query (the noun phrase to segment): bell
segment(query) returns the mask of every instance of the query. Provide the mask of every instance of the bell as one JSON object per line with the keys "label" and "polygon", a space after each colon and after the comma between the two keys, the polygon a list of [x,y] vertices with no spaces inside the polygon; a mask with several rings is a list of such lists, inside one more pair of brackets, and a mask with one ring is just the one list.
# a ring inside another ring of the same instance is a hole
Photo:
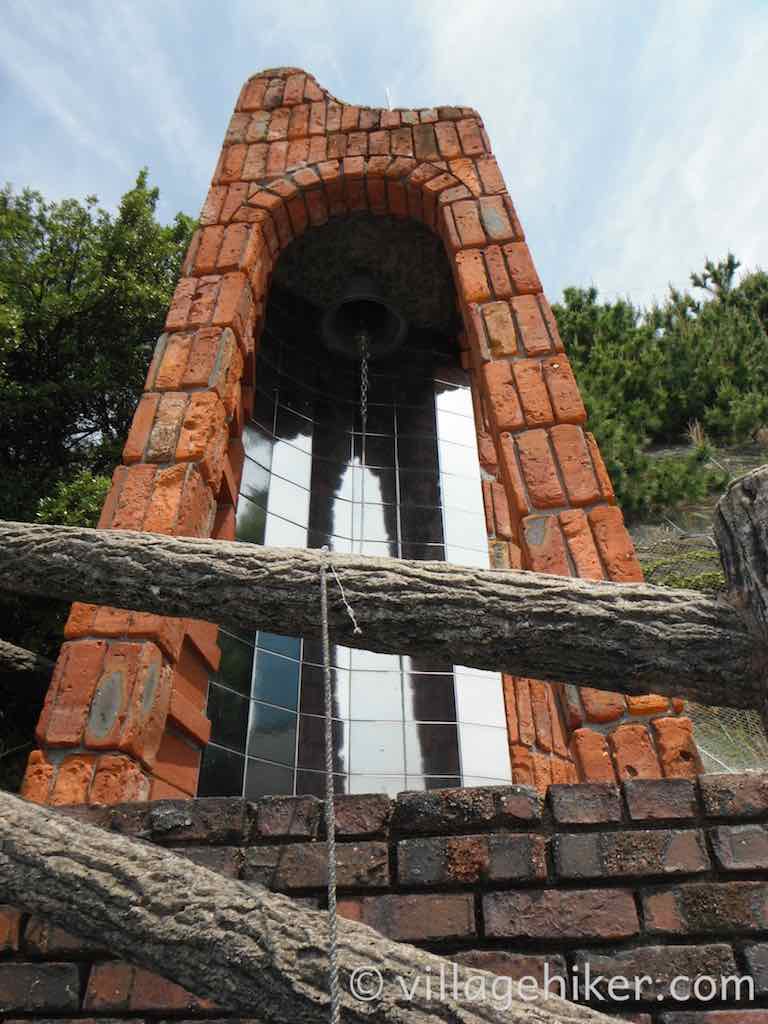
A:
{"label": "bell", "polygon": [[406,322],[399,312],[385,301],[378,283],[365,272],[359,272],[350,277],[342,295],[323,315],[321,330],[324,343],[329,350],[359,360],[364,349],[371,360],[386,356],[396,351],[404,341],[407,328]]}

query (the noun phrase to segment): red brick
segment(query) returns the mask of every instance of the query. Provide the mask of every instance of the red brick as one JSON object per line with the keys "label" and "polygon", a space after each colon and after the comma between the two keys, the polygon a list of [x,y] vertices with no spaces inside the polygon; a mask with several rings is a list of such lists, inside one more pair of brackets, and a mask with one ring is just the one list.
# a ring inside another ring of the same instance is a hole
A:
{"label": "red brick", "polygon": [[536,295],[525,295],[513,296],[511,300],[511,305],[514,312],[523,346],[526,353],[531,356],[548,354],[552,352],[551,341],[538,304]]}
{"label": "red brick", "polygon": [[577,506],[590,504],[599,499],[600,491],[582,428],[571,424],[559,424],[551,428],[550,434],[570,503]]}
{"label": "red brick", "polygon": [[637,716],[659,714],[669,711],[669,701],[666,697],[656,694],[648,694],[640,696],[627,696],[627,703],[629,714]]}
{"label": "red brick", "polygon": [[539,360],[529,359],[517,360],[513,365],[513,373],[524,414],[527,426],[535,427],[549,424],[554,421],[553,413],[543,375],[542,365]]}
{"label": "red brick", "polygon": [[546,357],[542,362],[544,377],[550,396],[556,420],[560,423],[583,424],[586,419],[586,413],[576,381],[569,362],[564,355]]}
{"label": "red brick", "polygon": [[204,202],[200,216],[200,221],[201,225],[216,224],[219,220],[223,205],[226,198],[227,190],[226,186],[211,186]]}
{"label": "red brick", "polygon": [[693,736],[693,726],[691,720],[686,717],[655,718],[652,723],[664,776],[675,778],[695,778],[702,769],[701,762]]}
{"label": "red brick", "polygon": [[[245,849],[241,877],[244,881],[260,883],[279,891],[288,891],[327,886],[327,850],[325,842],[313,842],[271,846],[258,846]],[[343,888],[386,888],[390,884],[388,843],[377,841],[359,841],[350,843],[340,843],[337,847],[337,867],[338,885]]]}
{"label": "red brick", "polygon": [[496,536],[510,540],[516,538],[516,529],[513,525],[505,489],[502,484],[495,481],[490,483],[490,492]]}
{"label": "red brick", "polygon": [[49,803],[53,806],[72,804],[83,804],[88,802],[88,795],[94,771],[96,756],[88,754],[76,754],[64,758],[58,769]]}
{"label": "red brick", "polygon": [[[20,935],[21,913],[9,906],[0,905],[0,953],[15,953],[19,950]],[[0,995],[0,1005],[2,1005],[2,999]]]}
{"label": "red brick", "polygon": [[190,642],[203,659],[213,671],[218,670],[221,654],[217,641],[218,635],[218,625],[194,619],[186,619],[187,636]]}
{"label": "red brick", "polygon": [[247,82],[242,91],[238,105],[238,109],[246,111],[259,110],[263,103],[268,82],[268,80],[262,77],[254,77]]}
{"label": "red brick", "polygon": [[580,770],[580,774],[585,781],[614,783],[616,778],[606,739],[601,734],[586,728],[579,728],[573,732],[571,741],[575,760]]}
{"label": "red brick", "polygon": [[489,412],[495,429],[498,433],[522,428],[525,424],[512,372],[512,365],[502,360],[483,364],[482,375],[488,398]]}
{"label": "red brick", "polygon": [[605,723],[618,720],[626,712],[626,706],[624,698],[621,694],[596,689],[589,687],[581,687],[580,692],[582,703],[589,722]]}
{"label": "red brick", "polygon": [[518,354],[518,345],[514,322],[507,302],[492,302],[481,307],[491,351],[496,356],[514,356]]}
{"label": "red brick", "polygon": [[454,203],[451,209],[460,240],[463,246],[483,246],[487,240],[480,221],[478,208],[476,202],[470,200]]}
{"label": "red brick", "polygon": [[768,813],[768,774],[746,772],[742,773],[703,775],[699,780],[705,813],[709,817],[748,818],[761,818]]}
{"label": "red brick", "polygon": [[81,741],[89,708],[107,649],[105,641],[89,640],[79,640],[63,644],[35,733],[38,742],[49,747],[75,745]]}
{"label": "red brick", "polygon": [[199,462],[201,475],[215,492],[220,482],[227,445],[229,440],[226,419],[226,412],[222,403],[214,392],[199,392],[192,395],[185,409],[174,457],[180,462]]}
{"label": "red brick", "polygon": [[467,250],[456,253],[455,258],[460,294],[464,302],[481,302],[488,301],[491,297],[490,289],[486,275],[482,254],[476,250]]}
{"label": "red brick", "polygon": [[566,539],[569,552],[576,568],[577,575],[581,578],[595,580],[604,578],[602,567],[586,515],[580,508],[561,512],[559,516],[560,524]]}
{"label": "red brick", "polygon": [[538,749],[548,753],[553,750],[553,734],[551,718],[551,706],[549,700],[550,685],[534,680],[530,680],[530,688],[533,713],[536,732],[536,741]]}
{"label": "red brick", "polygon": [[572,880],[600,878],[658,876],[701,873],[711,869],[703,833],[696,830],[681,830],[656,829],[631,831],[595,832],[584,834],[558,835],[555,844],[555,861],[557,874],[561,878]]}
{"label": "red brick", "polygon": [[694,784],[690,780],[680,779],[639,779],[624,781],[624,791],[631,820],[669,820],[694,818],[697,813],[696,796]]}
{"label": "red brick", "polygon": [[583,782],[576,785],[556,785],[551,787],[548,794],[555,821],[559,824],[596,824],[621,821],[622,811],[620,792],[616,786],[608,783],[597,783]]}
{"label": "red brick", "polygon": [[480,126],[477,119],[460,119],[456,124],[463,151],[466,156],[475,156],[485,152],[485,145],[480,130]]}
{"label": "red brick", "polygon": [[642,571],[636,557],[633,543],[625,526],[621,510],[614,506],[609,507],[601,506],[591,510],[588,514],[590,524],[600,554],[607,571],[608,578],[616,582],[638,582],[643,580]]}
{"label": "red brick", "polygon": [[520,517],[525,515],[531,510],[523,479],[518,467],[515,445],[512,436],[505,432],[500,435],[502,471],[507,495],[513,515]]}
{"label": "red brick", "polygon": [[516,294],[521,295],[537,294],[542,291],[540,279],[535,269],[529,249],[525,242],[516,241],[507,244],[503,247],[511,280]]}
{"label": "red brick", "polygon": [[122,803],[146,801],[149,795],[150,782],[137,763],[129,756],[105,755],[98,760],[90,792],[90,803],[95,804],[113,805]]}
{"label": "red brick", "polygon": [[454,124],[450,122],[440,122],[435,125],[435,134],[440,151],[441,157],[448,160],[461,156],[461,149],[456,129]]}
{"label": "red brick", "polygon": [[154,768],[154,775],[191,796],[196,795],[200,763],[200,749],[173,733],[166,731],[162,739]]}
{"label": "red brick", "polygon": [[508,299],[513,295],[511,284],[507,273],[506,266],[501,249],[498,245],[488,245],[483,251],[489,278],[494,296],[498,299]]}
{"label": "red brick", "polygon": [[530,498],[535,508],[544,509],[563,505],[567,503],[558,478],[555,464],[550,447],[547,432],[542,429],[524,431],[517,435],[515,440],[520,457],[522,471]]}
{"label": "red brick", "polygon": [[222,157],[218,179],[219,183],[228,183],[236,181],[240,179],[247,148],[244,144],[237,144],[223,148]]}
{"label": "red brick", "polygon": [[480,178],[482,185],[482,189],[485,194],[497,194],[504,193],[506,189],[504,181],[495,158],[491,157],[484,157],[475,161],[475,166]]}
{"label": "red brick", "polygon": [[525,554],[525,567],[533,571],[566,576],[570,575],[565,543],[556,516],[547,516],[531,515],[522,520],[522,543]]}
{"label": "red brick", "polygon": [[145,458],[147,462],[171,462],[173,458],[186,407],[189,401],[189,396],[185,393],[166,392],[162,395],[145,448]]}
{"label": "red brick", "polygon": [[32,804],[47,804],[53,782],[55,771],[54,767],[42,751],[33,751],[30,755],[19,795],[23,800],[27,800]]}
{"label": "red brick", "polygon": [[212,273],[216,270],[218,254],[224,237],[225,228],[221,226],[204,227],[199,234],[200,239],[193,263],[193,273],[198,276]]}
{"label": "red brick", "polygon": [[609,737],[618,773],[620,779],[643,778],[658,778],[662,776],[661,766],[646,726],[642,724],[627,724],[619,726]]}
{"label": "red brick", "polygon": [[467,938],[476,935],[474,915],[474,900],[471,893],[446,894],[386,895],[362,899],[360,920],[395,941],[428,941]]}
{"label": "red brick", "polygon": [[403,886],[419,886],[445,884],[474,884],[487,881],[530,881],[547,879],[547,871],[544,836],[532,834],[493,834],[405,839],[397,843],[398,881]]}
{"label": "red brick", "polygon": [[128,464],[141,461],[160,400],[160,396],[144,394],[140,399],[133,418],[128,436],[123,452],[123,459]]}

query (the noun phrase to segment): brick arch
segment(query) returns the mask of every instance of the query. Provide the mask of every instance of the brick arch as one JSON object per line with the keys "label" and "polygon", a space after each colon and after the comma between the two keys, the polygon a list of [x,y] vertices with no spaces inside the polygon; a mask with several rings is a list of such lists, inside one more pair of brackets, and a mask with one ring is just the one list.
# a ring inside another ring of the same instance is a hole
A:
{"label": "brick arch", "polygon": [[[234,539],[234,515],[244,454],[240,436],[252,402],[255,355],[272,268],[282,249],[311,226],[361,210],[417,220],[441,237],[452,267],[463,322],[462,361],[472,375],[491,564],[622,582],[642,577],[594,437],[586,431],[584,407],[513,206],[478,114],[466,107],[384,110],[343,104],[300,69],[280,68],[253,75],[241,91],[172,304],[98,526]],[[201,751],[211,734],[205,708],[208,674],[219,665],[215,626],[76,603],[66,625],[65,638],[37,729],[38,749],[31,754],[22,793],[42,803],[101,803],[195,795]],[[550,782],[693,774],[698,766],[689,720],[679,717],[681,705],[659,697],[630,698],[504,676],[504,687],[514,779],[545,789]]]}

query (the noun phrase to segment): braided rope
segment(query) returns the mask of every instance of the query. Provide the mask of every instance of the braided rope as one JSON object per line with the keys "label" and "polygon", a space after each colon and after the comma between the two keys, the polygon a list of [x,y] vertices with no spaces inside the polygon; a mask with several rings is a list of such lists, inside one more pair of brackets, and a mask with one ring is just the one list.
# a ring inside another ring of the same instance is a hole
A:
{"label": "braided rope", "polygon": [[328,548],[324,547],[320,568],[321,612],[322,640],[324,679],[325,741],[326,792],[325,817],[327,845],[328,881],[327,889],[329,952],[328,976],[329,984],[331,1024],[340,1024],[340,995],[338,971],[337,908],[337,872],[333,765],[332,692],[327,587],[327,564]]}

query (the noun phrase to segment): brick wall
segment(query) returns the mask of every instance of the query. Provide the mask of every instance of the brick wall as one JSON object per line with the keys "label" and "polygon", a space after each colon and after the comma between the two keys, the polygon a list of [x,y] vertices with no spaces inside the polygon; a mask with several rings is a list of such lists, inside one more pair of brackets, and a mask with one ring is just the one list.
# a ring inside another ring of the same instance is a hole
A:
{"label": "brick wall", "polygon": [[[243,461],[241,430],[253,397],[254,361],[273,268],[283,250],[308,229],[359,211],[418,221],[440,236],[451,264],[462,323],[462,362],[471,373],[492,565],[621,582],[641,579],[640,568],[594,437],[586,429],[585,409],[520,224],[478,112],[464,106],[389,111],[341,103],[301,69],[281,68],[254,75],[242,88],[168,315],[99,526],[234,540],[234,513]],[[31,754],[23,790],[27,799],[50,804],[103,803],[195,795],[201,750],[211,731],[205,712],[207,673],[219,663],[215,628],[198,623],[76,603],[37,731],[40,748]],[[680,716],[681,704],[656,695],[638,698],[504,677],[513,779],[544,791],[550,782],[693,775],[700,769],[689,720]]]}
{"label": "brick wall", "polygon": [[[619,788],[609,784],[554,785],[544,804],[534,790],[520,786],[401,794],[394,802],[384,796],[342,796],[337,807],[340,914],[365,922],[395,939],[409,942],[504,976],[544,978],[544,968],[571,981],[590,964],[591,975],[651,976],[638,1003],[592,1002],[647,1024],[766,1024],[768,1017],[768,775],[722,775],[690,780],[631,780]],[[265,884],[322,908],[326,871],[320,802],[314,799],[272,797],[251,805],[236,799],[204,799],[64,810],[107,828],[159,842],[228,877]],[[9,908],[0,908],[0,1010],[7,1019],[127,1018],[132,1021],[217,1017],[227,1012],[146,971],[114,959],[109,953]],[[752,976],[756,995],[752,1004],[724,1001],[676,1003],[669,998],[669,984],[676,975],[696,976]]]}

